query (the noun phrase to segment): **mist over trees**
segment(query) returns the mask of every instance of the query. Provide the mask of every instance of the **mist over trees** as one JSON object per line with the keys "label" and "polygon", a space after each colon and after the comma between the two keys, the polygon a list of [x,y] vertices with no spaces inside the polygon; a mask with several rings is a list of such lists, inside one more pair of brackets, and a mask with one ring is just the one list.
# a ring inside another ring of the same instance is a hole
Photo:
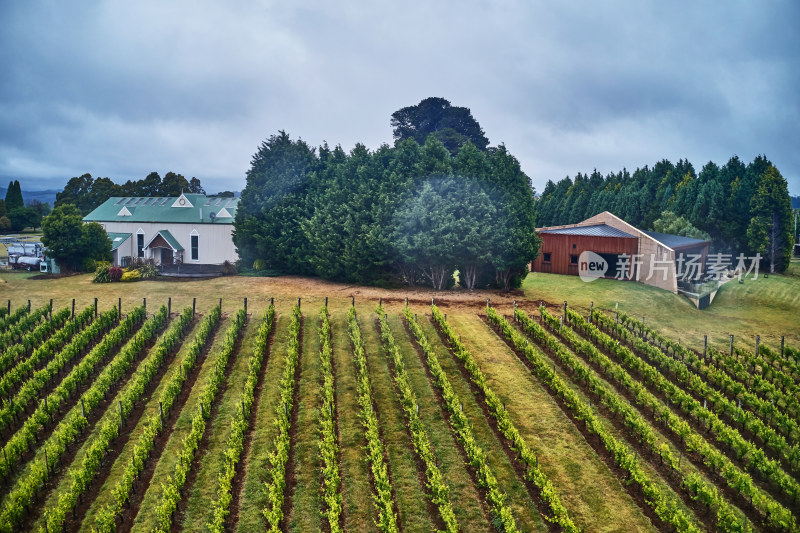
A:
{"label": "mist over trees", "polygon": [[428,135],[422,146],[413,138],[399,140],[393,148],[385,144],[373,152],[360,144],[347,154],[341,147],[322,146],[316,149],[282,131],[263,142],[253,158],[235,221],[234,239],[244,266],[250,267],[257,261],[266,268],[283,273],[315,275],[331,280],[369,284],[404,283],[412,285],[424,283],[440,289],[453,285],[452,274],[457,268],[467,289],[491,286],[506,288],[518,286],[539,247],[535,232],[533,191],[517,160],[503,146],[480,149],[467,140],[459,146],[455,157],[435,135]]}
{"label": "mist over trees", "polygon": [[680,160],[674,164],[667,160],[630,172],[626,170],[604,176],[595,170],[592,174],[578,173],[574,179],[568,177],[557,182],[548,181],[536,205],[538,226],[548,226],[576,223],[604,211],[609,211],[639,228],[691,236],[710,236],[715,250],[737,254],[742,253],[751,256],[761,252],[763,259],[762,268],[783,272],[788,265],[792,247],[793,220],[787,182],[765,156],[759,156],[747,165],[734,155],[723,167],[709,161],[698,173],[688,160]]}

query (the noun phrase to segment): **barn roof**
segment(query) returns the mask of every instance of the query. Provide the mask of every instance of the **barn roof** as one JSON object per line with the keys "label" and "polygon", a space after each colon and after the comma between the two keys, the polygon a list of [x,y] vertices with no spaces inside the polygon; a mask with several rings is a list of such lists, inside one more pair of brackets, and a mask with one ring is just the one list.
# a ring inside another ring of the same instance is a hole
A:
{"label": "barn roof", "polygon": [[687,247],[706,243],[708,241],[681,236],[650,231],[642,231],[644,233],[668,247],[674,249]]}
{"label": "barn roof", "polygon": [[201,194],[185,193],[178,197],[114,197],[110,198],[82,219],[87,222],[148,222],[210,224],[232,224],[239,202],[239,198],[219,197],[211,197]]}
{"label": "barn roof", "polygon": [[584,236],[607,237],[620,237],[635,238],[634,235],[629,234],[606,224],[598,224],[594,225],[569,227],[565,228],[547,229],[541,231],[540,233],[576,235]]}

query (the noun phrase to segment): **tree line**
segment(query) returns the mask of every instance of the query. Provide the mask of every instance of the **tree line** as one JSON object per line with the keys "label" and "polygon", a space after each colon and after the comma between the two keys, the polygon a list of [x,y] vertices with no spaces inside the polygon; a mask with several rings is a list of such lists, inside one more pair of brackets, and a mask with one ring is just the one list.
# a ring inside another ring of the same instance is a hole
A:
{"label": "tree line", "polygon": [[169,171],[163,178],[156,172],[151,172],[144,178],[140,180],[128,180],[123,184],[118,184],[107,177],[94,178],[88,173],[70,179],[64,189],[56,195],[55,207],[70,204],[75,205],[84,216],[88,214],[111,197],[156,197],[179,196],[182,192],[206,194],[199,179],[193,176],[189,181],[182,175]]}
{"label": "tree line", "polygon": [[21,231],[25,228],[30,227],[35,229],[41,225],[42,218],[50,212],[50,205],[36,200],[32,200],[26,204],[23,199],[20,183],[17,179],[10,182],[4,199],[0,199],[0,233],[15,232]]}
{"label": "tree line", "polygon": [[780,272],[788,266],[795,238],[793,213],[787,183],[778,170],[765,156],[758,156],[747,165],[734,155],[723,167],[709,161],[698,173],[689,161],[681,159],[675,164],[665,159],[650,167],[638,168],[632,173],[626,170],[604,176],[596,170],[590,174],[578,173],[574,179],[567,177],[557,182],[548,181],[537,203],[537,221],[540,227],[576,223],[607,210],[638,228],[713,240],[713,250],[752,256],[759,252],[763,258],[762,268]]}
{"label": "tree line", "polygon": [[428,135],[422,145],[412,135],[396,134],[396,146],[383,145],[373,152],[360,143],[347,154],[340,146],[332,149],[326,144],[316,149],[282,131],[264,141],[253,157],[235,220],[234,240],[244,265],[286,273],[316,275],[331,280],[367,284],[427,284],[439,290],[454,285],[453,273],[458,270],[460,283],[469,289],[494,286],[506,289],[519,286],[539,248],[535,230],[533,189],[517,160],[503,145],[482,150],[467,138],[452,151],[435,135]]}

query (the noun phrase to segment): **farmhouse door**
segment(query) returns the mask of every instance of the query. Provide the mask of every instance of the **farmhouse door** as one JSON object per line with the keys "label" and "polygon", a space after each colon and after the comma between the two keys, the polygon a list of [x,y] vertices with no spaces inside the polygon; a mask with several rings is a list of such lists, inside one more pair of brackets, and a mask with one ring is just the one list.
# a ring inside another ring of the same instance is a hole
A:
{"label": "farmhouse door", "polygon": [[174,261],[173,258],[173,250],[169,248],[160,248],[161,252],[161,265],[172,265]]}

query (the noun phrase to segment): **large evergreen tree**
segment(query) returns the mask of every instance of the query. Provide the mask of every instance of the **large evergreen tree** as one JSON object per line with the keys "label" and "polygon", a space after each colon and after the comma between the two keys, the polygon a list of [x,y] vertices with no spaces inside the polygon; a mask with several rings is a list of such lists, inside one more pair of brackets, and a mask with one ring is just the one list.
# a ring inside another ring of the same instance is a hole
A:
{"label": "large evergreen tree", "polygon": [[24,202],[19,181],[15,180],[10,182],[5,198],[5,206],[8,213],[9,213],[15,209],[24,208]]}
{"label": "large evergreen tree", "polygon": [[461,280],[467,288],[490,285],[508,288],[519,285],[538,249],[535,233],[533,191],[518,162],[503,146],[482,151],[467,140],[454,158],[437,137],[429,136],[422,147],[412,138],[391,147],[384,145],[374,152],[359,144],[348,155],[340,148],[321,147],[319,153],[301,141],[292,141],[284,131],[267,139],[254,157],[235,223],[234,238],[244,265],[249,266],[258,258],[265,267],[284,272],[316,274],[328,279],[360,283],[383,283],[397,281],[413,284],[426,281],[438,289],[447,286],[456,268],[462,273]]}
{"label": "large evergreen tree", "polygon": [[787,182],[773,165],[769,164],[757,180],[755,193],[750,203],[751,220],[747,230],[748,242],[753,252],[760,253],[769,267],[770,273],[781,272],[786,269],[790,261],[793,245],[792,239],[793,225],[791,203],[789,199]]}
{"label": "large evergreen tree", "polygon": [[270,269],[287,273],[313,273],[308,257],[308,241],[302,229],[302,223],[307,215],[306,193],[318,164],[317,156],[314,149],[301,140],[293,141],[286,132],[282,131],[262,143],[252,160],[236,216],[234,235],[234,242],[245,265],[251,266],[256,259],[262,259]]}
{"label": "large evergreen tree", "polygon": [[452,106],[450,102],[443,98],[431,97],[423,100],[417,105],[405,107],[393,113],[391,117],[391,124],[395,141],[399,142],[406,139],[415,139],[420,145],[424,145],[429,135],[433,135],[440,142],[453,154],[468,141],[480,149],[485,151],[489,142],[479,124],[474,118],[468,108]]}

